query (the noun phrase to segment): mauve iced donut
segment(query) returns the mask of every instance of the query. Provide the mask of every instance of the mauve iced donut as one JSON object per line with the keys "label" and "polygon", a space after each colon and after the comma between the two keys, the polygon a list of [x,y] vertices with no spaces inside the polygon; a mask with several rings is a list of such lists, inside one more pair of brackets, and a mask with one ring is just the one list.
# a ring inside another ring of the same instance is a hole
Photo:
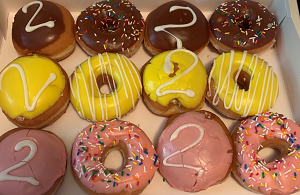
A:
{"label": "mauve iced donut", "polygon": [[157,153],[160,159],[159,171],[174,188],[184,191],[193,192],[204,190],[211,186],[222,182],[226,180],[230,173],[231,169],[233,152],[232,147],[232,142],[230,134],[222,121],[215,115],[207,111],[200,111],[198,112],[188,112],[180,115],[172,116],[167,122],[158,142]]}
{"label": "mauve iced donut", "polygon": [[49,195],[54,194],[62,181],[66,172],[67,154],[64,144],[56,135],[50,132],[41,130],[22,129],[18,128],[7,132],[0,137],[0,195],[39,195],[37,194]]}

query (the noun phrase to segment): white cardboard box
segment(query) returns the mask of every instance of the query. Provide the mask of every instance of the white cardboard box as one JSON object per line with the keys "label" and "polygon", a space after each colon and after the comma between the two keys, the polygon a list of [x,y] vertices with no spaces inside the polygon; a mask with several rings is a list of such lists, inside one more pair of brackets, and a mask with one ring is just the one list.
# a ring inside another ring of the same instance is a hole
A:
{"label": "white cardboard box", "polygon": [[[267,61],[273,68],[278,77],[280,90],[278,99],[271,111],[282,113],[295,120],[300,125],[300,104],[296,101],[300,99],[300,40],[299,36],[300,32],[300,24],[296,0],[259,0],[276,15],[279,28],[275,48],[268,51],[259,57]],[[18,9],[27,4],[31,0],[0,0],[0,70],[10,62],[16,58],[17,54],[12,44],[11,35],[11,29],[14,15]],[[69,157],[73,141],[79,132],[90,123],[80,118],[71,105],[70,105],[65,114],[51,126],[44,128],[57,134],[64,142],[67,148]],[[122,118],[123,119],[139,125],[144,130],[155,145],[161,132],[167,118],[157,116],[153,114],[145,107],[144,103],[140,100],[137,107],[134,111]],[[238,195],[255,194],[241,187],[231,176],[228,180],[221,184],[213,186],[208,189],[196,194],[240,194]],[[171,194],[175,195],[182,194],[191,194],[171,188],[167,182],[163,182],[162,176],[157,172],[153,180],[143,193],[148,195],[155,194]],[[67,172],[63,183],[57,192],[58,195],[75,195],[86,194],[76,183],[71,173],[71,168],[68,163]],[[69,75],[74,71],[75,67],[87,59],[87,54],[77,45],[73,54],[69,57],[60,63]],[[82,1],[64,0],[54,0],[70,10],[75,19],[78,15],[80,11],[92,4],[93,0]],[[208,19],[213,11],[223,0],[188,0],[200,9]],[[141,12],[145,18],[149,12],[167,0],[151,0],[151,2],[144,0],[131,0]],[[215,58],[220,54],[210,45],[198,55],[207,70]],[[142,46],[137,53],[131,59],[139,69],[146,62],[151,58],[145,51]],[[209,110],[217,114],[224,122],[230,131],[239,122],[224,117],[206,103],[203,109]],[[9,122],[1,111],[0,116],[0,135],[16,126]]]}

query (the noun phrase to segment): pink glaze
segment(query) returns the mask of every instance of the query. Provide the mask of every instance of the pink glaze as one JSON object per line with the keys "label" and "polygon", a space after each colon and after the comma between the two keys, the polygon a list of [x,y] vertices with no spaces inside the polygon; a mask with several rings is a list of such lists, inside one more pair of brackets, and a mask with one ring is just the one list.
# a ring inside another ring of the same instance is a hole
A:
{"label": "pink glaze", "polygon": [[[155,173],[158,167],[156,164],[157,160],[156,152],[151,142],[144,132],[136,126],[128,122],[117,120],[112,120],[114,121],[101,122],[89,126],[82,130],[75,140],[73,145],[72,154],[72,162],[74,171],[76,175],[84,185],[92,191],[103,194],[120,193],[123,191],[132,192],[142,188],[149,184]],[[113,149],[114,145],[118,145],[119,142],[123,142],[126,144],[128,152],[128,163],[123,170],[109,172],[100,161],[103,150],[108,147]]]}
{"label": "pink glaze", "polygon": [[11,175],[21,177],[32,177],[40,182],[37,186],[30,183],[22,181],[12,181],[8,180],[4,181],[0,181],[0,195],[34,195],[46,193],[53,185],[56,180],[65,174],[67,158],[67,153],[64,145],[60,139],[54,135],[41,130],[33,130],[23,129],[25,130],[20,130],[10,135],[0,142],[0,154],[3,158],[0,158],[0,172],[18,163],[28,156],[30,151],[29,147],[25,147],[19,151],[15,152],[15,145],[22,140],[32,140],[37,146],[37,151],[33,158],[27,163],[19,168],[8,173]]}
{"label": "pink glaze", "polygon": [[[283,115],[275,113],[264,113],[261,115],[253,116],[242,122],[239,128],[235,142],[237,153],[237,170],[240,177],[248,187],[254,190],[258,190],[260,187],[260,191],[265,194],[269,194],[273,191],[279,194],[291,194],[295,189],[300,188],[299,176],[300,166],[300,155],[300,140],[297,140],[297,136],[300,135],[300,127],[293,121],[284,117]],[[289,153],[286,157],[266,164],[265,159],[261,159],[257,153],[262,147],[263,142],[272,139],[281,139],[285,140],[290,144]]]}
{"label": "pink glaze", "polygon": [[[159,171],[165,177],[172,187],[185,191],[194,192],[206,189],[217,182],[225,178],[232,163],[232,147],[225,132],[219,124],[215,121],[210,119],[206,119],[205,115],[210,113],[203,114],[196,112],[188,112],[177,117],[162,133],[158,142],[157,152],[160,159]],[[193,127],[186,127],[181,131],[179,133],[177,138],[172,141],[170,141],[171,136],[177,128],[186,124],[192,125],[196,124],[203,128],[203,138],[199,143],[185,151],[168,159],[166,163],[171,163],[181,165],[188,165],[202,169],[202,173],[200,175],[196,170],[184,167],[177,167],[167,166],[163,163],[164,159],[175,152],[193,144],[201,134],[198,128]]]}

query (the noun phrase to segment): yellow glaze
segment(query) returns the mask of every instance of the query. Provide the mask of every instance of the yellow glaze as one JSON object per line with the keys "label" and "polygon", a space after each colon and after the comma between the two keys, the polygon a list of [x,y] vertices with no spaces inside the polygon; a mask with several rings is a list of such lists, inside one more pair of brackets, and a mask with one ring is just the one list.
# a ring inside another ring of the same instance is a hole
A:
{"label": "yellow glaze", "polygon": [[[2,70],[0,74],[0,106],[10,117],[14,119],[17,117],[24,117],[28,119],[31,119],[41,114],[55,104],[60,97],[65,87],[65,78],[59,67],[52,61],[48,58],[32,55],[34,56],[27,56],[18,58],[13,61]],[[26,107],[26,96],[28,96],[28,104],[32,107],[32,111]],[[23,84],[22,74],[24,76],[25,82]],[[41,94],[37,98],[39,90]],[[35,106],[34,99],[37,101]],[[45,90],[42,89],[45,84]],[[26,91],[26,87],[28,88],[28,92]],[[47,80],[50,82],[47,84]]]}
{"label": "yellow glaze", "polygon": [[[217,94],[223,103],[224,101],[224,107],[244,117],[262,113],[268,110],[273,106],[278,95],[278,86],[277,77],[273,71],[272,67],[267,63],[256,55],[247,54],[247,52],[236,52],[232,51],[231,53],[226,53],[221,55],[217,58],[215,60],[209,76],[209,89],[211,84],[211,79],[215,80],[214,81],[213,89],[217,92],[214,97],[213,104],[216,105],[218,101]],[[249,88],[247,91],[244,89],[240,89],[236,81],[241,71],[245,72],[249,75],[250,81]],[[209,91],[206,95],[211,96],[213,93]]]}
{"label": "yellow glaze", "polygon": [[[135,65],[126,57],[124,55],[111,53],[103,53],[96,56],[90,57],[79,66],[76,69],[71,77],[71,102],[81,117],[94,122],[98,121],[109,120],[115,118],[119,118],[132,109],[133,109],[140,95],[142,87],[141,84],[141,80],[139,72]],[[117,88],[109,94],[101,93],[99,87],[96,82],[97,78],[108,78],[104,75],[110,75],[113,79],[113,81],[110,85],[110,89]]]}
{"label": "yellow glaze", "polygon": [[[161,53],[151,59],[149,64],[145,67],[143,75],[143,84],[146,94],[150,95],[150,99],[157,102],[163,106],[167,106],[171,100],[177,99],[183,106],[189,108],[195,108],[200,102],[204,95],[207,84],[207,74],[205,69],[202,63],[199,59],[193,52],[183,49],[178,49]],[[169,63],[171,67],[171,72],[174,73],[174,64],[178,64],[178,69],[175,76],[169,76],[169,72],[166,72],[165,68],[167,68]],[[192,92],[187,94],[186,91]]]}

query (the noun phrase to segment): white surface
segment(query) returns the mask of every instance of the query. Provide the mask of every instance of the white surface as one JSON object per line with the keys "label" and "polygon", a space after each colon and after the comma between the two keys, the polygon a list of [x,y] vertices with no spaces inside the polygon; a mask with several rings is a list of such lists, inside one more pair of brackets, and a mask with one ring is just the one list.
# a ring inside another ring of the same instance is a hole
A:
{"label": "white surface", "polygon": [[[73,141],[79,132],[90,123],[82,119],[81,119],[70,104],[65,114],[51,126],[44,128],[53,132],[63,140],[68,151],[69,156],[68,158],[70,161],[70,153]],[[140,100],[136,109],[121,119],[129,121],[138,125],[143,129],[155,145],[161,132],[167,118],[157,116],[153,114],[145,107],[144,103]],[[283,113],[288,117],[293,118],[292,112],[284,80],[281,71],[281,66],[278,59],[277,48],[275,48],[267,52],[260,57],[266,60],[273,68],[278,77],[280,90],[278,99],[271,111]],[[225,194],[229,195],[234,194],[245,195],[255,194],[241,187],[231,176],[222,184],[211,187],[204,191],[195,194],[207,194],[211,195],[220,194]],[[169,194],[177,195],[182,194],[190,194],[171,188],[167,182],[163,182],[162,176],[157,172],[151,183],[143,193],[147,195],[158,194],[164,195]],[[11,27],[14,15],[14,13],[10,13],[8,23],[8,35],[6,40],[4,40],[2,50],[0,54],[0,70],[10,62],[16,58],[17,54],[12,44],[11,35]],[[57,190],[57,195],[80,195],[85,193],[76,183],[71,173],[71,168],[68,161],[67,172],[62,186]],[[69,75],[73,72],[76,66],[87,59],[87,55],[81,50],[79,46],[76,46],[75,52],[68,58],[60,62],[60,63]],[[214,60],[219,54],[209,45],[198,55],[206,68],[208,70]],[[136,65],[140,69],[146,61],[148,61],[151,57],[145,52],[143,46],[139,50],[131,59]],[[239,122],[223,117],[206,103],[203,109],[211,111],[217,114],[224,122],[230,131]],[[0,135],[9,130],[16,127],[6,119],[2,112],[0,114]],[[208,11],[204,13],[208,19],[211,13]],[[74,11],[73,16],[76,17],[78,13]],[[141,13],[146,16],[146,12]],[[295,87],[300,86],[295,84]]]}

